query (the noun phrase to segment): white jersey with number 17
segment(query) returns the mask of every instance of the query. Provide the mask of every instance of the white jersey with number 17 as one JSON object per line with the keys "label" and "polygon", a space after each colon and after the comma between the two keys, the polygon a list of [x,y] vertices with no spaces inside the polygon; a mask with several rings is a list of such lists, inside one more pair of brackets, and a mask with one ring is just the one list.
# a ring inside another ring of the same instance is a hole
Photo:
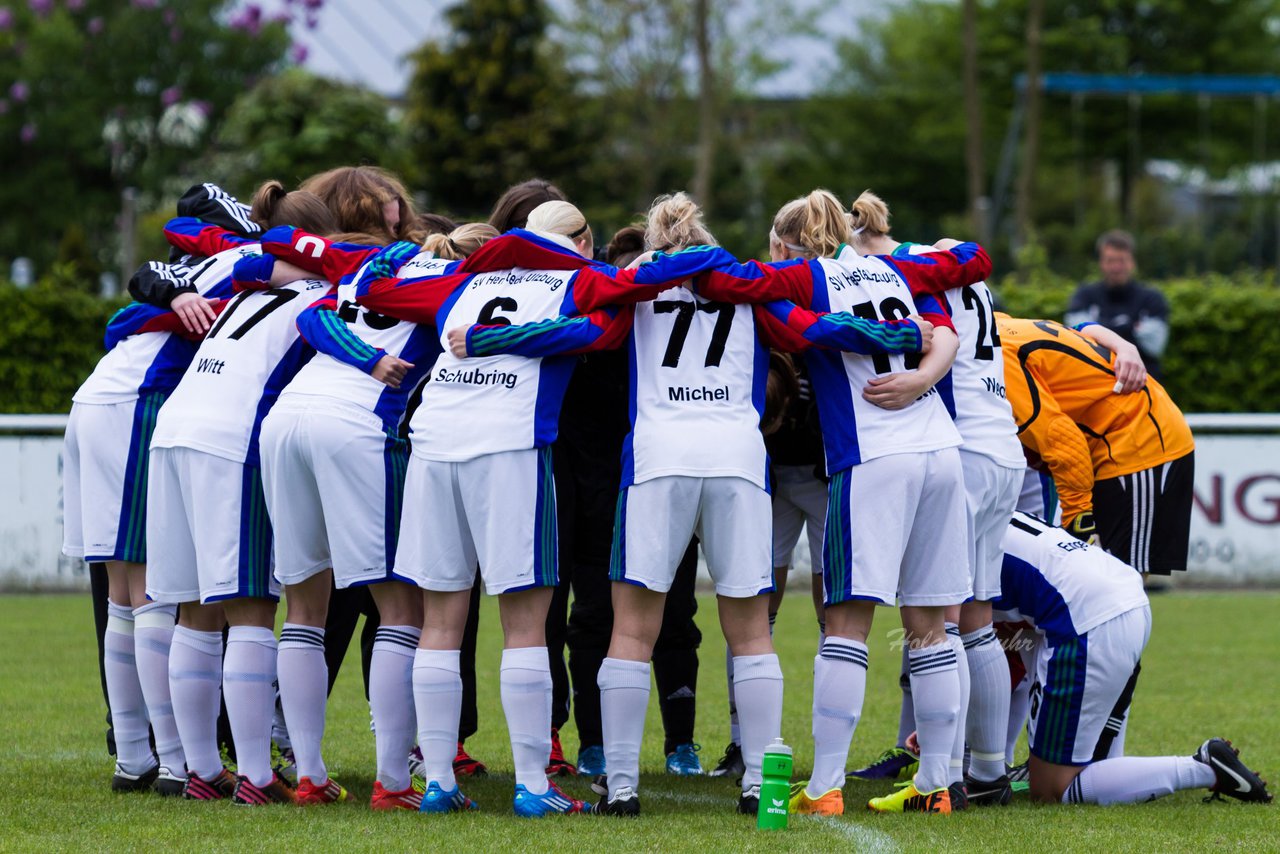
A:
{"label": "white jersey with number 17", "polygon": [[328,282],[301,280],[281,287],[240,292],[226,307],[201,344],[187,372],[160,411],[151,448],[187,447],[238,462],[258,464],[257,439],[261,422],[284,387],[314,352],[300,337],[296,325],[297,315],[330,289]]}

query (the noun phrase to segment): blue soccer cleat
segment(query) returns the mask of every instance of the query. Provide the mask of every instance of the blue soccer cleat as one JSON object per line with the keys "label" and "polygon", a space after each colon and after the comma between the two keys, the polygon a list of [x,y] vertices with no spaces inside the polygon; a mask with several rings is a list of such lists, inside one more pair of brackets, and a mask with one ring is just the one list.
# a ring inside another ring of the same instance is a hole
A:
{"label": "blue soccer cleat", "polygon": [[867,767],[847,772],[847,776],[870,780],[887,779],[899,779],[912,776],[918,766],[918,756],[904,747],[894,747],[884,752]]}
{"label": "blue soccer cleat", "polygon": [[700,745],[690,743],[678,745],[673,752],[666,756],[666,769],[667,773],[679,776],[701,776],[704,772],[697,753],[700,749]]}
{"label": "blue soccer cleat", "polygon": [[478,805],[468,797],[462,794],[457,786],[447,792],[442,789],[438,782],[431,781],[422,797],[419,811],[423,813],[443,813],[465,811],[478,809]]}
{"label": "blue soccer cleat", "polygon": [[581,776],[595,777],[606,773],[606,765],[603,747],[598,744],[580,749],[577,762],[578,772]]}
{"label": "blue soccer cleat", "polygon": [[522,785],[516,784],[513,805],[514,811],[517,816],[528,818],[536,818],[553,814],[581,814],[593,812],[593,806],[582,801],[574,799],[564,794],[554,783],[550,783],[547,792],[538,795],[532,794]]}

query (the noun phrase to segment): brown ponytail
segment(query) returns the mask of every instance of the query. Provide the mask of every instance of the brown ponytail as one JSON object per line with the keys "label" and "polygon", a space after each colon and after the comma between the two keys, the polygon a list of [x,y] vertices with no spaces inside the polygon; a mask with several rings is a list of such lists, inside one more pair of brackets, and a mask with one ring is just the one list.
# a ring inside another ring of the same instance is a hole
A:
{"label": "brown ponytail", "polygon": [[497,229],[485,223],[468,223],[456,228],[448,234],[435,233],[430,235],[423,244],[423,250],[430,252],[436,257],[445,260],[460,260],[468,256],[489,240],[500,235]]}
{"label": "brown ponytail", "polygon": [[265,229],[280,225],[289,225],[314,234],[329,234],[337,230],[337,224],[331,212],[321,199],[311,192],[299,191],[287,192],[280,181],[270,180],[262,184],[254,193],[250,216],[252,220]]}

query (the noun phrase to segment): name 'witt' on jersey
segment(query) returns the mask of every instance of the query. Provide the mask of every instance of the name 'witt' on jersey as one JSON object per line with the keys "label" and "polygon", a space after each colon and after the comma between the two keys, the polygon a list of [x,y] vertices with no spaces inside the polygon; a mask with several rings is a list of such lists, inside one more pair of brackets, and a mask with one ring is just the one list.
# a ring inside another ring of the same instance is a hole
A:
{"label": "name 'witt' on jersey", "polygon": [[331,288],[327,281],[301,280],[280,287],[242,292],[230,301],[201,343],[191,366],[159,413],[151,447],[189,447],[239,462],[257,463],[257,438],[261,420],[277,396],[313,353],[300,337],[296,325],[298,314]]}
{"label": "name 'witt' on jersey", "polygon": [[760,428],[769,357],[758,336],[752,307],[712,302],[678,286],[665,291],[652,302],[637,304],[631,338],[633,429],[624,446],[623,485],[667,475],[742,477],[765,489],[766,452]]}

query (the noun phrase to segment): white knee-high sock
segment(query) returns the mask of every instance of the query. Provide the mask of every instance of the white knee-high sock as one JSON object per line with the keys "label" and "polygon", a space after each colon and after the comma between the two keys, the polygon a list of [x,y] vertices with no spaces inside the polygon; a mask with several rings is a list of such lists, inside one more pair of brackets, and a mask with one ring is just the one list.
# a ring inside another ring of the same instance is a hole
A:
{"label": "white knee-high sock", "polygon": [[816,799],[831,789],[843,787],[850,743],[860,717],[865,697],[868,649],[864,642],[828,635],[815,661],[813,707],[814,766],[806,792]]}
{"label": "white knee-high sock", "polygon": [[135,625],[134,638],[138,677],[145,700],[160,764],[173,774],[181,776],[186,762],[174,717],[169,680],[169,658],[175,624],[177,605],[151,602],[134,610]]}
{"label": "white knee-high sock", "polygon": [[278,646],[277,669],[281,704],[289,733],[299,780],[305,776],[318,786],[329,778],[322,756],[322,744],[325,727],[328,680],[328,673],[324,647],[324,629],[287,622],[283,625]]}
{"label": "white knee-high sock", "polygon": [[531,794],[542,794],[548,790],[549,784],[546,772],[551,746],[551,717],[552,687],[548,649],[544,646],[504,649],[500,673],[500,691],[511,742],[517,785],[523,785]]}
{"label": "white knee-high sock", "polygon": [[1010,693],[1009,714],[1006,729],[1006,745],[1005,762],[1011,767],[1014,763],[1017,743],[1024,729],[1028,719],[1030,692],[1032,677],[1028,673]]}
{"label": "white knee-high sock", "polygon": [[904,643],[902,651],[899,684],[901,692],[901,702],[897,741],[896,747],[905,747],[909,736],[916,730],[914,703],[910,685],[908,658],[908,647]]}
{"label": "white knee-high sock", "polygon": [[458,787],[451,762],[456,754],[462,698],[462,682],[460,674],[460,650],[431,650],[418,648],[415,654],[412,670],[412,685],[417,724],[417,735],[424,762],[423,773],[427,783],[435,782],[447,793]]}
{"label": "white knee-high sock", "polygon": [[223,768],[217,741],[217,720],[220,708],[223,664],[223,637],[220,631],[199,631],[178,625],[174,630],[169,659],[169,680],[174,717],[186,758],[188,770],[206,781],[212,781]]}
{"label": "white knee-high sock", "polygon": [[415,655],[421,631],[414,626],[382,626],[376,631],[370,666],[369,683],[369,702],[374,725],[377,763],[377,780],[389,791],[402,791],[409,788],[411,781],[408,763],[408,754],[413,745],[415,724],[412,674]]}
{"label": "white knee-high sock", "polygon": [[1083,803],[1105,805],[1143,802],[1184,789],[1211,787],[1215,781],[1213,768],[1190,757],[1165,756],[1161,757],[1124,757],[1099,761],[1085,767],[1063,794],[1062,803]]}
{"label": "white knee-high sock", "polygon": [[736,700],[734,681],[733,657],[727,643],[725,649],[726,677],[728,694],[731,743],[741,745],[741,739],[740,718]]}
{"label": "white knee-high sock", "polygon": [[271,764],[271,732],[276,690],[277,642],[272,629],[256,626],[230,626],[223,672],[223,689],[232,736],[235,745],[238,774],[258,787],[271,783],[274,774]]}
{"label": "white knee-high sock", "polygon": [[743,790],[762,782],[762,759],[765,748],[780,736],[783,695],[783,676],[777,654],[770,653],[764,655],[738,656],[734,658],[735,687],[737,696],[742,704],[740,716],[743,758],[745,767],[742,783]]}
{"label": "white knee-high sock", "polygon": [[971,691],[969,669],[966,661],[965,650],[958,626],[949,622],[944,626],[948,643],[957,656],[957,674],[959,685],[959,704],[954,738],[949,766],[949,783],[962,783],[964,779],[964,759],[966,744],[966,723]]}
{"label": "white knee-high sock", "polygon": [[960,691],[956,652],[947,642],[909,651],[910,679],[914,698],[918,740],[921,748],[919,768],[915,776],[916,789],[923,793],[946,788],[950,781],[949,767],[960,703],[959,695]]}
{"label": "white knee-high sock", "polygon": [[107,626],[104,642],[104,665],[109,703],[117,750],[117,763],[126,774],[140,775],[155,766],[156,761],[149,744],[147,710],[138,673],[135,654],[134,615],[129,607],[109,601]]}
{"label": "white knee-high sock", "polygon": [[614,797],[620,788],[628,787],[637,790],[639,781],[639,759],[650,690],[650,663],[605,657],[598,673],[597,681],[600,692],[602,727],[609,796]]}
{"label": "white knee-high sock", "polygon": [[1008,725],[1010,701],[1010,676],[1007,658],[997,639],[991,623],[962,636],[970,682],[970,694],[965,730],[970,750],[969,776],[976,780],[987,782],[995,780],[1005,774],[1005,740]]}

